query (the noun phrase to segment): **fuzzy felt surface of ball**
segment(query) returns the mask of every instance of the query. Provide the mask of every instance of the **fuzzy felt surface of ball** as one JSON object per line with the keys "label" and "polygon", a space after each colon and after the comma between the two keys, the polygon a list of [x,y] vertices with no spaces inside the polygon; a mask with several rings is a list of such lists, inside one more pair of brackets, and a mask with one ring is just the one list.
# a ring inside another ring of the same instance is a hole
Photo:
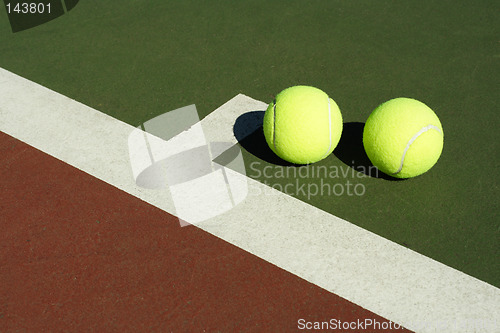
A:
{"label": "fuzzy felt surface of ball", "polygon": [[338,105],[324,92],[317,88],[309,86],[293,86],[280,92],[269,105],[264,116],[263,129],[266,141],[272,151],[284,160],[296,164],[310,164],[321,160],[331,154],[339,142],[342,131],[342,116]]}
{"label": "fuzzy felt surface of ball", "polygon": [[373,165],[386,174],[398,178],[408,178],[417,176],[426,172],[436,164],[442,152],[444,141],[444,133],[440,120],[431,108],[418,100],[400,97],[387,101],[376,108],[370,115],[366,122],[363,132],[363,144],[367,155]]}

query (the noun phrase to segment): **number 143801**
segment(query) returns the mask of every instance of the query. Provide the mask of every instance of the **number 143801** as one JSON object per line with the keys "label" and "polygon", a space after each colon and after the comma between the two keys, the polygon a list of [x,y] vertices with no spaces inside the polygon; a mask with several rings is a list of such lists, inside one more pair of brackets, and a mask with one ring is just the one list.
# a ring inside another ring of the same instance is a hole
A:
{"label": "number 143801", "polygon": [[15,4],[7,3],[6,6],[8,14],[12,13],[23,14],[38,14],[49,13],[50,15],[51,9],[51,5],[50,3],[46,4],[42,3],[19,3],[19,2]]}

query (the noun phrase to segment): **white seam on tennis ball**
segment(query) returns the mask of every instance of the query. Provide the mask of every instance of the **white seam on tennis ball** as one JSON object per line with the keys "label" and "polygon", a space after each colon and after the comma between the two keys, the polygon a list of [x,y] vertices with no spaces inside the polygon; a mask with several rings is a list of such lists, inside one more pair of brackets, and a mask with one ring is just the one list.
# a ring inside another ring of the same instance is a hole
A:
{"label": "white seam on tennis ball", "polygon": [[276,144],[276,105],[277,103],[275,98],[273,108],[273,144],[275,151],[277,151]]}
{"label": "white seam on tennis ball", "polygon": [[327,150],[321,159],[325,158],[329,153],[332,145],[332,139],[331,116],[331,109],[330,100],[329,96],[327,96],[328,104],[328,115],[329,133],[329,146]]}
{"label": "white seam on tennis ball", "polygon": [[420,135],[431,129],[434,129],[441,133],[441,129],[434,125],[428,125],[426,126],[425,126],[416,133],[408,142],[402,155],[402,157],[399,169],[395,172],[393,173],[394,175],[398,174],[402,170],[404,162],[405,156],[411,145]]}

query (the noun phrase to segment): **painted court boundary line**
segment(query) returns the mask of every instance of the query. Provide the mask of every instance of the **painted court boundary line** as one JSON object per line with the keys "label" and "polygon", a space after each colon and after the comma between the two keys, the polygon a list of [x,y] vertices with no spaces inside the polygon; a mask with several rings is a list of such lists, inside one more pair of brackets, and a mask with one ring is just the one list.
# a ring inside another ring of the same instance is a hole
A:
{"label": "painted court boundary line", "polygon": [[[403,247],[283,193],[271,189],[265,185],[248,178],[249,187],[272,193],[266,196],[249,196],[245,201],[230,211],[213,219],[214,223],[200,224],[200,228],[292,273],[386,318],[418,332],[498,332],[500,321],[500,289]],[[168,190],[146,190],[136,185],[131,172],[127,140],[134,127],[0,68],[0,130],[79,169],[135,196],[169,213],[176,214]],[[233,133],[233,125],[238,116],[249,111],[265,110],[267,104],[239,94],[201,121],[208,141],[236,142]],[[483,320],[488,321],[489,326],[478,330],[469,324]]]}

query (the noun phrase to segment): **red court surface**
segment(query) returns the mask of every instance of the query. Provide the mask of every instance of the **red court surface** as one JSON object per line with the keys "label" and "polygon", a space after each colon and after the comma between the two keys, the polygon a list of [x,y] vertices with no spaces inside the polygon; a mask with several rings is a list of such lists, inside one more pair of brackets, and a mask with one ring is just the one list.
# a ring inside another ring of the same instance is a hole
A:
{"label": "red court surface", "polygon": [[367,318],[380,326],[346,330],[338,328],[322,331],[391,332],[409,332],[403,329],[382,329],[394,324],[364,309],[322,289],[193,226],[181,228],[176,218],[40,151],[0,132],[0,155],[2,159],[0,174],[0,332],[118,331],[123,332],[153,331],[160,332],[280,332],[309,331],[298,326],[299,320],[304,324],[318,321],[347,322],[362,322]]}

